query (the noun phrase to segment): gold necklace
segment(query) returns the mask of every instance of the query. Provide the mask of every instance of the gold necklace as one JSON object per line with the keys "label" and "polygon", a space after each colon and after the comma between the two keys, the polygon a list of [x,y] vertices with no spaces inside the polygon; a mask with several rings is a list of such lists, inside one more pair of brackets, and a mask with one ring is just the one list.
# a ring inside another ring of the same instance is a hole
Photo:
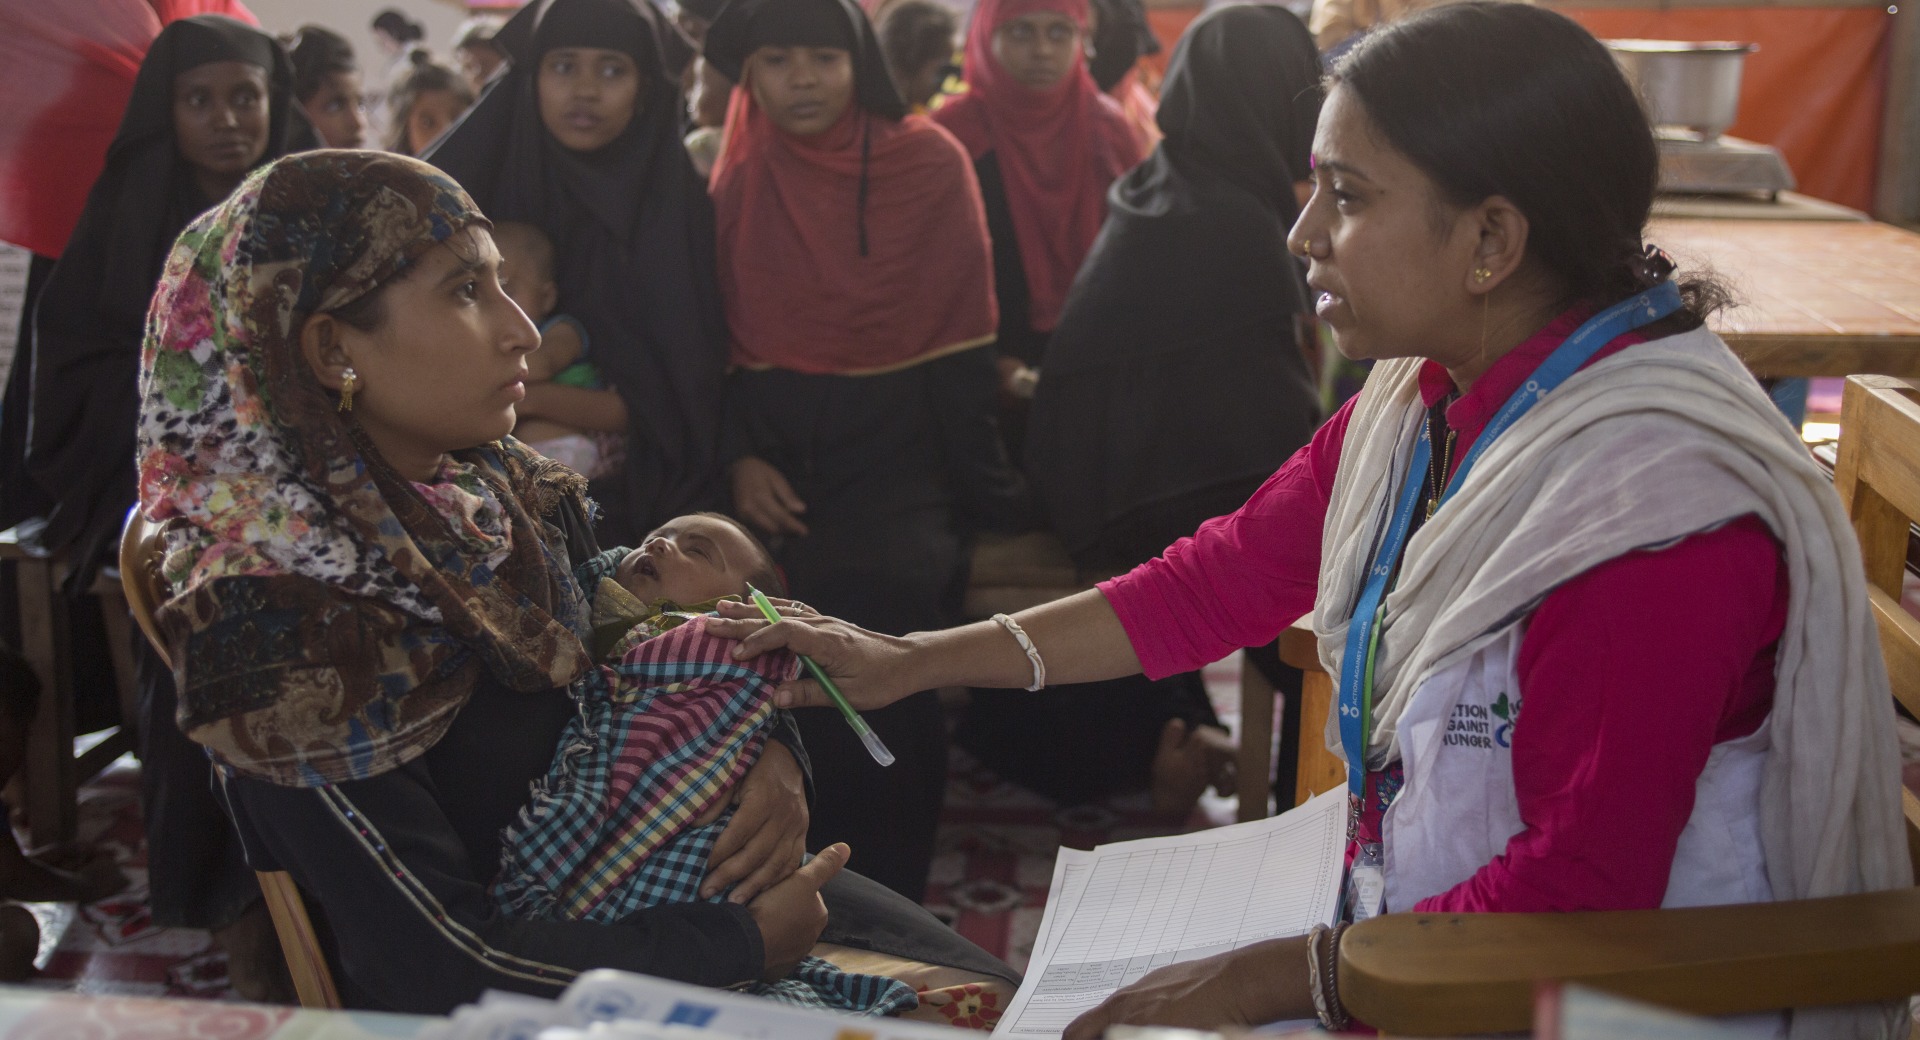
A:
{"label": "gold necklace", "polygon": [[1451,469],[1451,455],[1455,445],[1457,431],[1449,426],[1443,445],[1439,468],[1429,472],[1429,493],[1425,519],[1430,520],[1437,510]]}

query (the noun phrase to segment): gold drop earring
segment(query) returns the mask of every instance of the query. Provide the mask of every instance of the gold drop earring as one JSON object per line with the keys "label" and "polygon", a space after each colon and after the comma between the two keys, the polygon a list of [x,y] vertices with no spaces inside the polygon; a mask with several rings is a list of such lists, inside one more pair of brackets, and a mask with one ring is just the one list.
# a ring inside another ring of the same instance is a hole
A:
{"label": "gold drop earring", "polygon": [[[1482,294],[1482,334],[1479,355],[1480,361],[1484,364],[1486,358],[1489,329],[1489,310],[1491,290]],[[1487,266],[1479,266],[1473,272],[1473,276],[1476,282],[1483,284],[1492,277],[1492,272]]]}
{"label": "gold drop earring", "polygon": [[353,407],[353,397],[358,387],[357,372],[350,366],[345,368],[341,375],[340,400],[337,411],[350,412]]}

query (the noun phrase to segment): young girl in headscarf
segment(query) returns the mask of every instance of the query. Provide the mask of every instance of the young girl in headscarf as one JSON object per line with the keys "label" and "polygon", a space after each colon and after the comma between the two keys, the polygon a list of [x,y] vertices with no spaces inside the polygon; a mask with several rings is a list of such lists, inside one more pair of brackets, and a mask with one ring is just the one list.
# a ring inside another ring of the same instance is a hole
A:
{"label": "young girl in headscarf", "polygon": [[[306,143],[311,133],[293,109],[289,60],[275,39],[233,19],[209,14],[172,22],[154,41],[139,71],[129,103],[84,212],[36,307],[33,356],[16,359],[11,378],[30,381],[31,416],[22,486],[7,488],[8,505],[36,497],[51,508],[41,539],[46,548],[68,554],[71,589],[89,589],[99,569],[116,558],[121,527],[136,498],[134,455],[140,345],[148,308],[168,250],[183,227],[234,189],[249,170]],[[205,757],[169,726],[151,724],[173,714],[173,688],[159,668],[140,667],[147,724],[140,727],[145,816],[156,828],[150,852],[151,907],[157,924],[215,929],[232,954],[237,985],[256,1000],[276,994],[257,985],[242,941],[219,932],[239,919],[255,940],[272,941],[265,919],[241,916],[259,897],[257,885],[233,848],[228,825],[209,791]],[[82,653],[81,660],[104,660],[105,653]],[[111,681],[87,685],[111,690]]]}
{"label": "young girl in headscarf", "polygon": [[1087,69],[1083,45],[1089,18],[1088,0],[983,0],[974,11],[965,41],[963,75],[968,91],[939,108],[933,117],[964,144],[976,168],[992,238],[999,311],[998,340],[1004,371],[1011,376],[1020,366],[1039,366],[1072,282],[1105,218],[1107,190],[1114,180],[1143,157],[1141,143],[1118,104],[1099,89]]}
{"label": "young girl in headscarf", "polygon": [[[494,38],[511,59],[463,121],[422,157],[454,176],[495,220],[532,223],[554,240],[559,307],[583,321],[604,375],[627,404],[625,471],[594,481],[594,497],[604,511],[598,532],[610,543],[629,543],[673,516],[712,504],[726,356],[724,319],[715,278],[712,203],[681,142],[683,112],[678,77],[693,55],[685,38],[646,0],[541,0],[522,9]],[[544,417],[530,395],[522,416]]]}
{"label": "young girl in headscarf", "polygon": [[[1017,522],[1025,512],[1024,494],[998,443],[992,417],[994,311],[989,250],[981,204],[962,148],[932,121],[905,113],[864,14],[849,0],[734,0],[709,28],[705,57],[736,83],[727,137],[714,177],[723,285],[737,373],[730,388],[728,431],[735,513],[775,537],[793,588],[810,601],[899,633],[941,624],[964,578],[963,530],[969,524]],[[917,900],[924,888],[945,778],[945,740],[939,705],[930,691],[870,718],[899,761],[882,771],[838,717],[813,712],[800,723],[818,767],[811,843],[861,842],[863,872]]]}
{"label": "young girl in headscarf", "polygon": [[311,123],[322,147],[359,149],[367,143],[368,123],[362,74],[350,44],[341,35],[318,25],[305,25],[288,41],[288,52],[292,63],[294,96],[305,118]]}

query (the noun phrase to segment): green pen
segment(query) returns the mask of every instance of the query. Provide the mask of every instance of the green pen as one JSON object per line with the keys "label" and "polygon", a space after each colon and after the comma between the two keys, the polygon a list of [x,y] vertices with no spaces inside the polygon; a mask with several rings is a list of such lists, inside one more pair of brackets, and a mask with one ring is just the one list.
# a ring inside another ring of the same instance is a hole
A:
{"label": "green pen", "polygon": [[[811,659],[804,655],[798,655],[801,663],[812,677],[827,693],[875,761],[883,767],[892,765],[896,758],[878,736],[852,706],[831,678]],[[783,618],[767,597],[749,583],[747,589],[752,601],[768,622],[779,622]]]}

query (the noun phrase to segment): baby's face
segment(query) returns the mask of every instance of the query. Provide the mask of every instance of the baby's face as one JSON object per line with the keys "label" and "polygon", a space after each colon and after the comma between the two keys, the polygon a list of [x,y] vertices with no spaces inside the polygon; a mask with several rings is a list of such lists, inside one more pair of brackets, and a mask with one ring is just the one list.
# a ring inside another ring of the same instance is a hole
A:
{"label": "baby's face", "polygon": [[508,272],[506,290],[508,295],[530,319],[537,323],[545,318],[551,310],[555,293],[552,279],[527,269],[530,265],[517,263],[503,251],[503,269]]}
{"label": "baby's face", "polygon": [[677,517],[648,535],[641,546],[628,554],[616,568],[615,580],[643,601],[668,600],[680,605],[698,604],[724,596],[744,594],[749,577],[759,568],[759,554],[742,530],[723,520],[698,515]]}

